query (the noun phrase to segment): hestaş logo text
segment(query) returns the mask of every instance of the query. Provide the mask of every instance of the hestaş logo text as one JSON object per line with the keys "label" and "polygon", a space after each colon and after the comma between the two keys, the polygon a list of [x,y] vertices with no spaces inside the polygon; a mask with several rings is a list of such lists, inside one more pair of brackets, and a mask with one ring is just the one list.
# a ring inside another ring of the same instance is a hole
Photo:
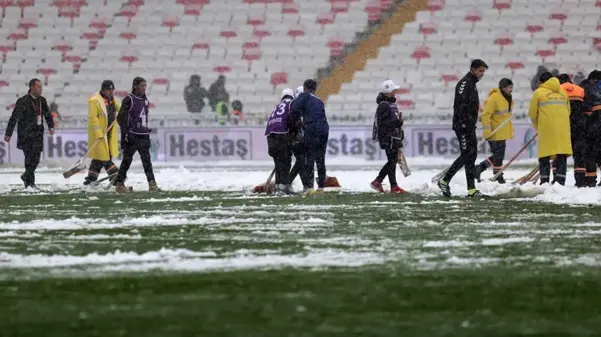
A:
{"label": "hesta\u015f logo text", "polygon": [[50,136],[47,137],[47,142],[48,146],[46,156],[49,158],[79,158],[85,155],[87,151],[87,140],[77,140],[79,141],[65,139],[63,136],[58,135],[54,137]]}
{"label": "hesta\u015f logo text", "polygon": [[249,151],[249,139],[241,137],[232,139],[223,137],[213,133],[212,137],[205,138],[201,137],[189,137],[183,133],[178,135],[170,135],[168,139],[169,143],[169,157],[200,157],[229,159],[235,157],[246,161]]}
{"label": "hesta\u015f logo text", "polygon": [[378,158],[379,149],[378,144],[373,142],[371,138],[365,137],[362,138],[349,136],[348,134],[342,133],[334,136],[335,132],[331,132],[328,140],[327,155],[334,156],[362,156],[370,160],[374,160]]}
{"label": "hesta\u015f logo text", "polygon": [[[415,148],[417,151],[417,155],[422,156],[431,156],[458,155],[460,152],[460,146],[459,141],[455,135],[441,136],[435,136],[433,132],[423,132],[419,131],[417,134]],[[488,153],[489,151],[487,144],[485,143],[478,148],[478,153]]]}

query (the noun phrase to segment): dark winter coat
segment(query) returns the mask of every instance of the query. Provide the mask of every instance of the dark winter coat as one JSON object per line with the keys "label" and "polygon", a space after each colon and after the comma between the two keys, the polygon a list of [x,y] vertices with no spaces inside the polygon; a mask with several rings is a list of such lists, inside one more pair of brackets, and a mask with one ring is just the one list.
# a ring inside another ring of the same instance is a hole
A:
{"label": "dark winter coat", "polygon": [[475,132],[480,104],[478,91],[476,85],[478,79],[473,74],[468,73],[458,82],[455,88],[455,93],[453,109],[454,110],[453,119],[453,130],[457,132]]}
{"label": "dark winter coat", "polygon": [[583,108],[585,113],[589,114],[587,124],[588,134],[589,138],[594,138],[596,139],[601,136],[601,83],[592,84],[588,80],[584,80],[581,84],[585,91],[584,100],[584,106]]}
{"label": "dark winter coat", "polygon": [[187,108],[188,112],[202,112],[205,105],[205,98],[209,98],[209,94],[207,90],[199,85],[190,83],[191,84],[185,87],[184,92],[184,98]]}
{"label": "dark winter coat", "polygon": [[397,148],[401,148],[404,135],[402,129],[403,122],[399,115],[396,104],[396,98],[387,96],[382,93],[380,93],[377,97],[376,101],[378,105],[373,126],[373,140],[378,141],[381,149]]}
{"label": "dark winter coat", "polygon": [[8,123],[5,134],[7,136],[12,137],[15,126],[17,126],[17,149],[43,152],[43,145],[44,125],[43,120],[38,126],[38,115],[44,118],[49,129],[54,129],[54,124],[47,101],[44,97],[34,98],[29,94],[19,98],[16,103],[13,111]]}

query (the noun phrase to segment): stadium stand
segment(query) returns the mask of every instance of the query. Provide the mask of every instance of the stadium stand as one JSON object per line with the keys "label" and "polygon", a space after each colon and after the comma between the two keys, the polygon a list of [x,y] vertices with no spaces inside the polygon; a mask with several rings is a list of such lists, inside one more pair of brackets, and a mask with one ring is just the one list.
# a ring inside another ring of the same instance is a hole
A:
{"label": "stadium stand", "polygon": [[15,99],[26,91],[25,83],[32,77],[40,77],[45,81],[44,94],[50,102],[56,101],[62,116],[86,116],[88,96],[98,89],[101,81],[108,78],[114,81],[121,97],[128,92],[134,76],[144,76],[149,84],[149,98],[155,107],[153,115],[188,117],[182,93],[192,74],[200,74],[204,88],[208,87],[221,73],[227,77],[226,85],[231,101],[238,99],[244,103],[245,113],[264,116],[274,103],[274,93],[285,87],[297,87],[305,78],[314,77],[318,69],[327,65],[331,58],[343,55],[345,45],[354,41],[357,33],[365,30],[370,21],[377,21],[382,13],[393,3],[389,0],[212,0],[0,0],[3,13],[2,31],[7,38],[0,46],[3,57],[2,72],[0,76],[0,99],[8,109],[1,110],[4,117],[9,114]]}
{"label": "stadium stand", "polygon": [[350,81],[321,95],[327,99],[327,111],[340,111],[350,119],[368,121],[373,118],[377,85],[389,77],[403,84],[403,93],[397,97],[401,110],[405,111],[405,116],[443,120],[452,116],[453,90],[456,81],[466,73],[470,59],[481,58],[491,67],[479,85],[481,101],[485,100],[490,89],[496,87],[502,77],[512,78],[515,84],[514,95],[517,117],[524,116],[532,92],[530,82],[540,64],[572,74],[581,71],[587,74],[593,69],[601,67],[601,0],[429,0],[427,10],[419,11],[414,21],[405,25],[401,33],[392,36],[390,45],[380,49],[378,57],[368,60],[365,68],[354,73]]}
{"label": "stadium stand", "polygon": [[[398,101],[407,118],[447,119],[451,114],[453,83],[465,73],[469,58],[482,57],[492,67],[480,86],[482,100],[501,77],[511,77],[516,85],[515,98],[521,111],[530,94],[530,80],[541,63],[572,73],[578,70],[586,72],[601,65],[601,0],[405,0],[425,8],[415,16],[391,0],[67,0],[0,0],[2,12],[1,30],[7,38],[0,43],[3,60],[0,78],[0,100],[7,108],[0,110],[1,119],[5,121],[16,98],[26,91],[26,82],[34,76],[45,80],[44,96],[57,103],[62,116],[85,117],[87,97],[96,90],[103,79],[110,78],[115,82],[121,96],[127,93],[133,77],[143,75],[149,82],[149,99],[155,107],[152,117],[165,116],[185,125],[190,118],[208,117],[211,121],[214,115],[207,106],[203,113],[192,116],[186,110],[183,93],[191,74],[199,74],[206,89],[221,73],[227,77],[226,85],[231,101],[238,99],[243,101],[245,116],[256,116],[255,122],[261,121],[274,103],[274,93],[285,87],[297,87],[305,78],[314,77],[322,67],[331,70],[342,60],[350,60],[357,41],[377,35],[381,18],[394,12],[411,16],[407,24],[388,19],[388,24],[401,33],[386,37],[390,44],[360,55],[359,68],[348,70],[351,80],[341,85],[333,85],[320,93],[327,102],[328,115],[337,120],[366,122],[372,119],[376,85],[389,77],[402,83],[405,89]],[[320,79],[326,81],[331,72],[325,71]]]}

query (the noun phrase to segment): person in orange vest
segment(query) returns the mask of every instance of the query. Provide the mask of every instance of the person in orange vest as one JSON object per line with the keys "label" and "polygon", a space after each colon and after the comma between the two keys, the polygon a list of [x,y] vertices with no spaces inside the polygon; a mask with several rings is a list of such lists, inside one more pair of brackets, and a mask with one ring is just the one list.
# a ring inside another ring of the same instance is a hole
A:
{"label": "person in orange vest", "polygon": [[55,129],[58,128],[59,122],[61,118],[60,114],[58,111],[58,107],[56,103],[54,102],[53,101],[50,105],[50,113],[52,117],[54,124]]}
{"label": "person in orange vest", "polygon": [[584,95],[584,89],[572,82],[569,75],[564,73],[558,76],[562,88],[567,94],[570,100],[570,122],[572,149],[573,153],[575,187],[585,187],[586,171],[586,152],[587,148],[586,137],[586,116],[583,111]]}
{"label": "person in orange vest", "polygon": [[234,100],[232,103],[232,124],[235,125],[241,124],[239,123],[243,121],[243,106],[241,101],[239,100]]}

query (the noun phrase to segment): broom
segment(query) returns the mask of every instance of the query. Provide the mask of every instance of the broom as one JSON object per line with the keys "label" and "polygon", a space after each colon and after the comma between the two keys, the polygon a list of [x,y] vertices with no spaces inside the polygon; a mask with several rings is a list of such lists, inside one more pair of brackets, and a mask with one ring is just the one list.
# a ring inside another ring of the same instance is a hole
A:
{"label": "broom", "polygon": [[518,156],[536,139],[538,135],[538,133],[536,133],[516,154],[495,174],[488,180],[491,181],[495,181],[502,174],[503,174],[504,170],[507,169]]}
{"label": "broom", "polygon": [[538,178],[537,176],[539,169],[539,165],[536,165],[530,172],[523,176],[515,180],[512,184],[514,185],[518,184],[522,185],[533,180],[535,177]]}
{"label": "broom", "polygon": [[[84,156],[79,159],[74,165],[74,166],[69,169],[63,173],[63,177],[66,179],[86,169],[87,167],[84,162],[89,156],[93,150],[100,142],[103,138],[99,138],[92,144]],[[115,119],[107,129],[105,133],[105,138],[106,135],[113,127],[117,122]]]}
{"label": "broom", "polygon": [[[450,166],[441,171],[431,179],[431,182],[435,184],[439,182],[448,171],[450,168]],[[490,136],[489,139],[491,137],[503,127],[512,119],[510,118],[509,118],[503,122],[496,128],[492,131]],[[483,139],[477,144],[476,148],[478,148],[488,140],[488,137],[487,139]]]}
{"label": "broom", "polygon": [[268,192],[269,187],[271,184],[271,179],[272,181],[274,174],[275,176],[275,168],[274,168],[268,177],[265,183],[263,184],[257,185],[254,187],[252,192],[255,193],[263,193]]}

